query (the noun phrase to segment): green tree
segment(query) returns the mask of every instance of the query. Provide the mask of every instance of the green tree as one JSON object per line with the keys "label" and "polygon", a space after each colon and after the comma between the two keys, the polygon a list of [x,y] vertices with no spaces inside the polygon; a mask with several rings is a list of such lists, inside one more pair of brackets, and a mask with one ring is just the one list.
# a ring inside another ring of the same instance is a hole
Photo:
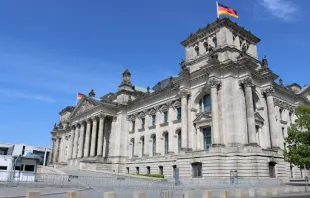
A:
{"label": "green tree", "polygon": [[288,145],[286,150],[284,152],[284,156],[285,160],[292,164],[293,164],[301,168],[305,168],[309,169],[310,167],[310,106],[302,105],[298,107],[297,107],[295,112],[297,117],[296,123],[288,128],[288,137],[284,139]]}

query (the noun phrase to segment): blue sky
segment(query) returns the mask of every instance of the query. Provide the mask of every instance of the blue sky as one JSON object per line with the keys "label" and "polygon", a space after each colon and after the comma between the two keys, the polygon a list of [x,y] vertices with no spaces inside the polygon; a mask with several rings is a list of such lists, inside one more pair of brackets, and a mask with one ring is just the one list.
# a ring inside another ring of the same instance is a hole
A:
{"label": "blue sky", "polygon": [[[54,123],[58,122],[61,109],[68,105],[75,105],[76,92],[87,93],[92,87],[98,96],[116,90],[121,81],[121,74],[126,66],[131,71],[133,84],[141,86],[153,86],[157,81],[172,75],[177,75],[179,71],[179,62],[184,56],[184,49],[179,43],[191,33],[204,26],[216,19],[215,1],[205,0],[188,1],[182,0],[159,0],[155,1],[137,0],[128,1],[122,0],[105,1],[97,0],[88,1],[74,0],[62,0],[44,1],[40,0],[24,1],[10,0],[12,1],[1,1],[0,8],[0,119],[0,142],[23,143],[44,146],[49,146],[51,141],[50,132]],[[252,32],[262,40],[258,47],[259,58],[267,54],[270,69],[283,78],[285,84],[296,82],[302,85],[310,84],[309,76],[310,72],[310,40],[309,36],[310,28],[304,20],[308,20],[310,16],[309,12],[310,0],[223,0],[219,2],[237,10],[239,14],[239,19],[232,19]]]}

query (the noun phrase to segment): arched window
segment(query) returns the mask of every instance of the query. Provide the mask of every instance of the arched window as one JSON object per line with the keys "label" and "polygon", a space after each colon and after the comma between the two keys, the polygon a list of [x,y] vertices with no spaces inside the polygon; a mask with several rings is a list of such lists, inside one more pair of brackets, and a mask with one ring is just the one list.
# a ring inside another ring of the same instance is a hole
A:
{"label": "arched window", "polygon": [[217,45],[217,38],[215,36],[213,39],[214,46],[216,49]]}
{"label": "arched window", "polygon": [[182,147],[182,142],[181,129],[178,133],[178,151],[180,151]]}
{"label": "arched window", "polygon": [[199,108],[200,112],[207,112],[211,110],[211,99],[210,95],[204,95],[199,101]]}
{"label": "arched window", "polygon": [[145,144],[144,137],[141,138],[142,148],[141,147],[142,151],[140,152],[142,152],[142,156],[144,156],[144,148]]}
{"label": "arched window", "polygon": [[203,45],[205,49],[206,53],[208,50],[208,42],[204,42]]}
{"label": "arched window", "polygon": [[152,147],[152,151],[153,157],[156,153],[156,136],[155,134],[152,138],[152,143],[153,141]]}
{"label": "arched window", "polygon": [[197,46],[195,47],[196,55],[199,56],[199,47]]}
{"label": "arched window", "polygon": [[211,144],[211,127],[207,127],[209,128],[203,128],[203,136],[204,140],[203,138],[204,142],[204,150],[208,150],[210,148]]}
{"label": "arched window", "polygon": [[165,133],[164,136],[164,148],[165,154],[168,154],[168,145],[169,147],[168,143],[169,139],[168,141],[168,133]]}

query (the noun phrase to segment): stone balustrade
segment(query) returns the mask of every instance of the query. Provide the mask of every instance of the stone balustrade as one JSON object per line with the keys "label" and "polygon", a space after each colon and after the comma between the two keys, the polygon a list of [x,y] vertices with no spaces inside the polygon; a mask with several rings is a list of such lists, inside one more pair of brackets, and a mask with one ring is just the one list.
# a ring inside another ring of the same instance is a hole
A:
{"label": "stone balustrade", "polygon": [[[282,195],[295,194],[293,195],[299,194],[303,194],[308,193],[310,196],[309,190],[305,187],[294,187],[290,187],[280,188],[259,188],[243,189],[221,190],[204,190],[202,194],[202,198],[211,198],[215,197],[226,198],[233,197],[237,198],[252,197],[265,197],[269,196],[276,197]],[[138,190],[133,193],[133,198],[146,198],[146,192]],[[196,198],[194,194],[194,190],[189,190],[187,191],[183,191],[183,198]],[[166,190],[162,191],[160,197],[163,198],[171,198],[173,194],[173,191]],[[81,191],[75,191],[73,192],[68,192],[68,198],[81,198]],[[40,192],[28,192],[26,198],[40,198],[41,196]],[[104,192],[103,198],[119,198],[115,192]],[[87,196],[89,198],[93,198],[91,197]]]}

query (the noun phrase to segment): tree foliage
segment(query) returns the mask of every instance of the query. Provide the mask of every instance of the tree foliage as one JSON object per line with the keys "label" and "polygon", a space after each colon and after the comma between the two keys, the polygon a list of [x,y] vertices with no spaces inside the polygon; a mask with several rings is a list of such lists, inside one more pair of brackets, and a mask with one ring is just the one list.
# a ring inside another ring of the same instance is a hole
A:
{"label": "tree foliage", "polygon": [[289,127],[288,130],[288,136],[285,140],[288,146],[284,153],[285,160],[301,168],[305,168],[309,169],[310,167],[310,106],[302,105],[298,107],[297,107],[295,113],[297,117],[296,123]]}

